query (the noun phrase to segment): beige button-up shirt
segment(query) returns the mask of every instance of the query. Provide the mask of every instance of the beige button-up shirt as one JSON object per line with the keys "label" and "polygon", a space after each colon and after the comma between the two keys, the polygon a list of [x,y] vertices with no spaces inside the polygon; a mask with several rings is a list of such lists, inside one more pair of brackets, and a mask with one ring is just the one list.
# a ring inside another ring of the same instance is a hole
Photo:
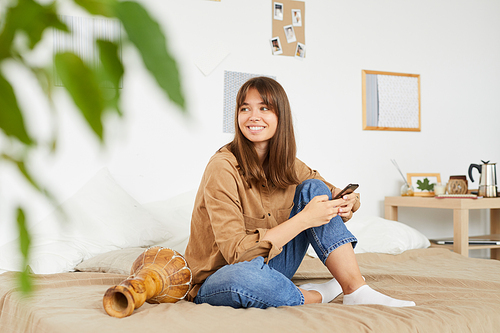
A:
{"label": "beige button-up shirt", "polygon": [[[281,252],[281,248],[277,247],[269,241],[261,241],[268,230],[289,219],[294,197],[296,186],[290,186],[285,189],[279,189],[267,183],[252,184],[250,188],[240,173],[237,161],[233,154],[226,148],[222,148],[210,160],[204,172],[196,198],[191,223],[190,238],[186,249],[185,256],[193,275],[193,287],[189,294],[188,299],[192,300],[196,295],[201,285],[206,278],[225,265],[250,260],[260,256],[270,260]],[[325,182],[333,193],[335,187],[323,179],[318,172],[311,169],[297,158],[296,163],[296,169],[298,177],[301,182],[308,179],[319,179]],[[355,211],[360,207],[359,197],[351,210]]]}

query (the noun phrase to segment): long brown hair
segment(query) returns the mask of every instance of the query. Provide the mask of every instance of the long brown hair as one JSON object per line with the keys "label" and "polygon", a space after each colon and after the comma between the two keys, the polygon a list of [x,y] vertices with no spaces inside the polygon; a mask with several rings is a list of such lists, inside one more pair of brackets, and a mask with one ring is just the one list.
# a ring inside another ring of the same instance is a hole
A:
{"label": "long brown hair", "polygon": [[[286,188],[287,186],[300,184],[295,170],[296,146],[290,105],[286,93],[281,85],[273,79],[266,77],[257,77],[249,80],[242,86],[238,92],[236,99],[235,122],[235,136],[232,142],[228,144],[228,148],[235,156],[238,162],[244,177],[250,186],[254,182],[264,181],[267,178],[271,183],[280,188]],[[246,98],[248,91],[253,88],[258,91],[264,103],[277,115],[278,123],[275,135],[270,139],[268,154],[264,163],[268,167],[265,168],[261,165],[256,151],[252,142],[247,139],[240,130],[238,122],[238,116],[239,110]]]}

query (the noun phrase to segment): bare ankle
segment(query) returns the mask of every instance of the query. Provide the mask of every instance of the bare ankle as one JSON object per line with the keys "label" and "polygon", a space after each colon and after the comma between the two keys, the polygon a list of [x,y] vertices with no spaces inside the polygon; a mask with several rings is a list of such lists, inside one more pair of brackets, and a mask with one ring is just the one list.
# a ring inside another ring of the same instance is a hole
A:
{"label": "bare ankle", "polygon": [[343,291],[344,295],[350,294],[358,289],[362,286],[366,284],[364,280],[359,281],[357,280],[355,281],[351,281],[344,286],[342,286]]}
{"label": "bare ankle", "polygon": [[312,290],[307,290],[300,288],[299,289],[302,293],[304,296],[304,304],[321,303],[322,301],[322,296],[318,291]]}

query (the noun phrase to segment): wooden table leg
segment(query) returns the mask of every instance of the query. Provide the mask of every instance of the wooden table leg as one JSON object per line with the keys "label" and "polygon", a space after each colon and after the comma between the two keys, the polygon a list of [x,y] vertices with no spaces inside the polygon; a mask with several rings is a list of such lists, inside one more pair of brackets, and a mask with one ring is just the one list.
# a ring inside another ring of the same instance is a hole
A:
{"label": "wooden table leg", "polygon": [[398,217],[398,206],[395,206],[385,205],[385,219],[396,221],[397,221]]}
{"label": "wooden table leg", "polygon": [[[490,209],[490,233],[493,234],[500,234],[500,209]],[[495,259],[500,260],[500,249],[491,249],[490,256],[491,259]]]}
{"label": "wooden table leg", "polygon": [[462,255],[468,257],[468,250],[469,246],[468,241],[469,217],[469,211],[466,209],[454,209],[453,218],[454,223],[453,227],[454,233],[454,240],[453,251]]}

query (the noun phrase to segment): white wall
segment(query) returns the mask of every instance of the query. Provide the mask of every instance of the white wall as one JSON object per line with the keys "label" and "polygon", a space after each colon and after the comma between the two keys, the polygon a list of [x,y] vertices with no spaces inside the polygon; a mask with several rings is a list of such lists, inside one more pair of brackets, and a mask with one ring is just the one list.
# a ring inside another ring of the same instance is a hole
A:
{"label": "white wall", "polygon": [[[500,2],[493,0],[424,0],[416,2],[394,0],[306,1],[305,21],[307,56],[303,62],[290,57],[272,56],[270,51],[272,1],[239,0],[215,2],[203,0],[163,1],[141,0],[162,25],[168,37],[168,44],[179,61],[190,117],[181,117],[178,109],[163,96],[145,71],[136,52],[128,47],[123,50],[127,69],[122,93],[125,116],[121,119],[108,119],[107,145],[101,148],[79,121],[67,96],[57,87],[57,108],[61,116],[59,150],[52,157],[42,151],[30,165],[43,184],[49,186],[62,201],[78,189],[102,167],[107,166],[122,186],[140,202],[161,200],[196,187],[209,157],[233,136],[222,133],[223,87],[224,70],[274,75],[287,91],[292,104],[300,158],[337,186],[357,181],[362,198],[361,214],[383,216],[384,196],[398,195],[402,180],[389,159],[396,159],[404,172],[438,172],[445,181],[452,175],[467,173],[469,165],[484,159],[500,163],[498,95],[500,88]],[[362,131],[361,69],[421,74],[422,132]],[[15,232],[7,206],[29,199],[32,208],[29,212],[32,222],[51,212],[46,203],[34,201],[36,196],[15,177],[7,165],[2,164],[0,184],[1,242],[14,237]],[[420,230],[429,237],[452,236],[451,211],[400,209],[400,220]],[[50,127],[40,114],[48,113],[47,107],[40,102],[29,75],[11,66],[11,75],[25,92],[19,99],[31,108],[37,120],[29,125],[47,137]],[[213,45],[231,50],[229,56],[206,77],[195,65],[196,59]],[[471,213],[471,234],[482,234],[488,231],[488,213],[479,211]],[[49,34],[48,41],[37,51],[40,57],[50,57],[51,43]],[[83,15],[72,8],[65,8],[66,15]]]}

